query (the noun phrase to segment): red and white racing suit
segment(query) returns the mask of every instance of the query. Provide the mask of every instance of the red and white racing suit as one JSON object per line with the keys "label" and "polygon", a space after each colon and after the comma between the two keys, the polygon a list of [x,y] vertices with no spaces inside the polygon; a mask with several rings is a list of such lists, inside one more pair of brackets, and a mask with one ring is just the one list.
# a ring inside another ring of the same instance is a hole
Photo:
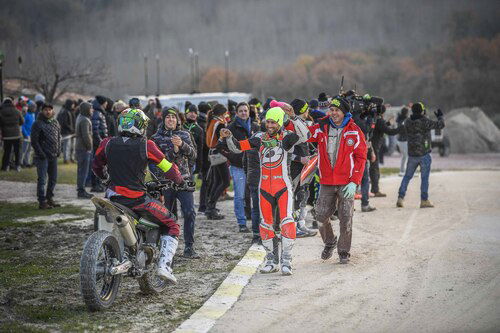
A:
{"label": "red and white racing suit", "polygon": [[275,234],[273,225],[275,220],[279,222],[282,244],[282,261],[291,261],[291,252],[296,235],[296,225],[292,215],[293,209],[293,189],[288,171],[288,158],[289,152],[295,145],[307,141],[309,134],[306,124],[301,120],[297,118],[290,121],[286,128],[272,137],[267,133],[259,132],[247,140],[237,141],[233,136],[227,140],[228,148],[235,153],[252,149],[259,150],[261,174],[259,186],[260,192],[259,202],[261,215],[261,222],[259,227],[263,245],[268,253],[272,253]]}

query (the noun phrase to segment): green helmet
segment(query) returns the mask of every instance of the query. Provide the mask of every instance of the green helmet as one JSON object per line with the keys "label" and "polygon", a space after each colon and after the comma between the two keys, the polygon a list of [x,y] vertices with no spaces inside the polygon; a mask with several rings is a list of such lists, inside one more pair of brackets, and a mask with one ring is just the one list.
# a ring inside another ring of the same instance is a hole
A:
{"label": "green helmet", "polygon": [[128,133],[132,135],[136,135],[140,136],[144,135],[149,122],[149,119],[142,110],[138,109],[134,109],[128,108],[120,113],[118,120],[118,130],[120,134],[124,133]]}
{"label": "green helmet", "polygon": [[265,118],[267,121],[268,119],[276,121],[280,126],[283,126],[285,116],[285,112],[279,107],[272,107],[274,108],[270,108],[266,113]]}

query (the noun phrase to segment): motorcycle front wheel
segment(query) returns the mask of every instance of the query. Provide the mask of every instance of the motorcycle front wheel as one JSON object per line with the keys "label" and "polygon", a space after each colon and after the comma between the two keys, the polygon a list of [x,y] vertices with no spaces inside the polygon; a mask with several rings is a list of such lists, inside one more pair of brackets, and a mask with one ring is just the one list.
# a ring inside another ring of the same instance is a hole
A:
{"label": "motorcycle front wheel", "polygon": [[120,283],[121,283],[121,275],[110,275],[110,269],[115,262],[122,262],[122,257],[118,241],[115,236],[106,231],[95,231],[85,243],[80,263],[80,282],[81,292],[85,303],[90,311],[99,311],[110,307],[114,302],[117,296]]}

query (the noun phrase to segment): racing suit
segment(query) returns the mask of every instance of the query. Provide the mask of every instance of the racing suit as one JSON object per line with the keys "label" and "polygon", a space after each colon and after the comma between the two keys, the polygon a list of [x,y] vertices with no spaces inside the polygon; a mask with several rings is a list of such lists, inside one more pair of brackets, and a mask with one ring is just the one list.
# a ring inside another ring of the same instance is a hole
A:
{"label": "racing suit", "polygon": [[259,228],[262,243],[267,253],[268,261],[276,260],[273,250],[273,240],[275,236],[274,221],[279,222],[279,228],[281,232],[282,251],[281,258],[281,265],[291,267],[291,252],[296,235],[296,224],[292,216],[293,196],[293,189],[288,172],[288,153],[295,145],[305,142],[309,136],[307,126],[302,120],[295,118],[289,122],[285,128],[272,137],[267,133],[260,132],[255,134],[249,139],[238,141],[233,137],[227,139],[228,148],[235,153],[255,149],[259,151],[261,173],[259,185],[259,201],[261,217],[261,222]]}

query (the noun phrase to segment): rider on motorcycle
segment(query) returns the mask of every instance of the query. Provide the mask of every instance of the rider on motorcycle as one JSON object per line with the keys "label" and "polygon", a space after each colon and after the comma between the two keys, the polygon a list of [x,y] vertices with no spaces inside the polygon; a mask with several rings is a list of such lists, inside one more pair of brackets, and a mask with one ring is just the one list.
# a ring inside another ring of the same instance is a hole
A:
{"label": "rider on motorcycle", "polygon": [[180,230],[174,215],[169,212],[161,202],[147,195],[145,182],[146,170],[149,162],[154,164],[165,173],[165,177],[180,185],[184,181],[176,165],[168,161],[154,142],[145,138],[145,132],[149,119],[140,109],[129,108],[123,111],[118,118],[118,128],[119,136],[106,138],[100,144],[96,152],[92,167],[94,173],[101,179],[108,179],[108,186],[105,196],[112,201],[128,207],[139,215],[146,216],[160,225],[160,258],[158,262],[157,275],[174,283],[178,282],[172,272],[171,264],[178,245],[178,238]]}

